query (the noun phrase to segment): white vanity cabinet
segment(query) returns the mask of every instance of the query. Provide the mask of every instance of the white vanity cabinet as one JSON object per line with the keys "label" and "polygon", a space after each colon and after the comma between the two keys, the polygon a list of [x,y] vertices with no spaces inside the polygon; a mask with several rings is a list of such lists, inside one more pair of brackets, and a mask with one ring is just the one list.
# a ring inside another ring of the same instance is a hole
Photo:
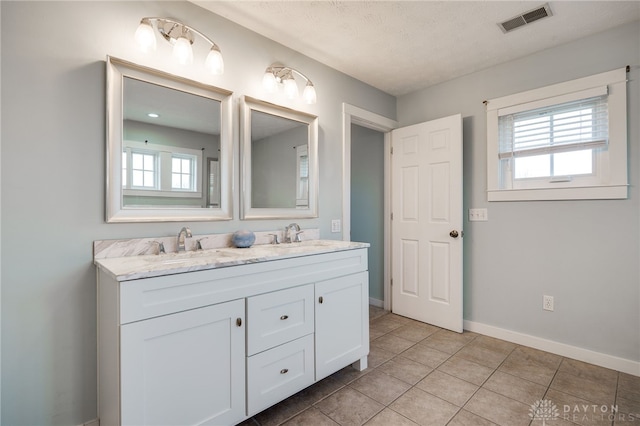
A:
{"label": "white vanity cabinet", "polygon": [[265,261],[253,261],[242,264],[160,276],[140,277],[141,273],[121,274],[111,263],[98,261],[98,404],[100,425],[234,425],[303,389],[349,364],[364,370],[369,349],[367,248],[358,247],[317,254],[309,254]]}
{"label": "white vanity cabinet", "polygon": [[237,300],[123,325],[120,334],[121,348],[120,359],[121,371],[121,414],[122,424],[138,425],[229,424],[244,415],[244,391],[245,369],[243,360],[244,354],[244,300]]}

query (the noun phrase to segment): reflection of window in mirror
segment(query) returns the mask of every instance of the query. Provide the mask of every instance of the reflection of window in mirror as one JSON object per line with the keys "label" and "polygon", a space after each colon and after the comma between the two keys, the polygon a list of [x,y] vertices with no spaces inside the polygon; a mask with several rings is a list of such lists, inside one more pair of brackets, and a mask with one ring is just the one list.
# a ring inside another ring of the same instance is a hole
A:
{"label": "reflection of window in mirror", "polygon": [[123,197],[127,205],[145,205],[157,203],[179,205],[187,205],[200,204],[202,196],[202,178],[199,172],[199,164],[202,164],[202,151],[180,147],[130,141],[124,141],[122,166]]}
{"label": "reflection of window in mirror", "polygon": [[220,194],[221,196],[220,187],[220,181],[219,160],[212,158],[207,158],[208,167],[207,174],[208,178],[207,205],[209,207],[218,207],[220,202]]}
{"label": "reflection of window in mirror", "polygon": [[172,157],[172,190],[195,191],[197,179],[196,173],[197,169],[196,163],[198,156],[173,154]]}
{"label": "reflection of window in mirror", "polygon": [[296,154],[297,186],[296,207],[308,207],[309,201],[308,193],[309,183],[309,166],[308,147],[305,143],[304,145],[295,146]]}

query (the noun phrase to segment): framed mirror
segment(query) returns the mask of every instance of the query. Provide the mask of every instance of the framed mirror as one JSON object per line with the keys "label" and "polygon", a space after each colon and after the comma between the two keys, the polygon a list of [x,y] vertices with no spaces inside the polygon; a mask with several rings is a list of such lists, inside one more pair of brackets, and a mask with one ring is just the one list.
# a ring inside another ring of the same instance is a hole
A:
{"label": "framed mirror", "polygon": [[107,57],[107,155],[106,222],[200,221],[232,219],[232,183],[233,155],[231,134],[232,122],[232,92],[111,57]]}
{"label": "framed mirror", "polygon": [[318,180],[318,163],[317,154],[318,132],[318,120],[316,116],[269,103],[245,96],[242,100],[241,156],[242,172],[242,192],[241,219],[317,218]]}

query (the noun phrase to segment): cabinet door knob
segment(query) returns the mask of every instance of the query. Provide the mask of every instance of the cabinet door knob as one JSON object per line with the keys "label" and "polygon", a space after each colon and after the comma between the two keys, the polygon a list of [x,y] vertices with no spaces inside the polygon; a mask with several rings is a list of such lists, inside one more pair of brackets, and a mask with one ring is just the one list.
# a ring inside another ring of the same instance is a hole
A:
{"label": "cabinet door knob", "polygon": [[287,320],[289,318],[288,315],[282,315],[280,318],[280,320]]}
{"label": "cabinet door knob", "polygon": [[242,320],[241,318],[237,318],[236,323],[237,326],[240,327],[242,326]]}
{"label": "cabinet door knob", "polygon": [[323,298],[321,295],[318,300],[321,305],[323,302]]}
{"label": "cabinet door knob", "polygon": [[286,369],[282,369],[280,372],[280,374],[284,374],[288,373],[289,370],[285,368]]}

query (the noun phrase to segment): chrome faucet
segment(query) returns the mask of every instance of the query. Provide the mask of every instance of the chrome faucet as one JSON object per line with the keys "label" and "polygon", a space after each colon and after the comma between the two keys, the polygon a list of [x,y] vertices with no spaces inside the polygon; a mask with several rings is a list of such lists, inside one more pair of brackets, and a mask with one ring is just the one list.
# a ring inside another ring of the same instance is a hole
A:
{"label": "chrome faucet", "polygon": [[[293,223],[285,227],[284,236],[284,243],[301,242],[300,235],[303,231],[300,230],[300,226],[296,223]],[[292,232],[294,232],[293,236]]]}
{"label": "chrome faucet", "polygon": [[185,251],[185,242],[186,238],[191,238],[192,234],[191,230],[187,227],[183,227],[178,234],[177,239],[178,237],[178,245],[177,243],[178,248],[178,252],[183,251]]}

